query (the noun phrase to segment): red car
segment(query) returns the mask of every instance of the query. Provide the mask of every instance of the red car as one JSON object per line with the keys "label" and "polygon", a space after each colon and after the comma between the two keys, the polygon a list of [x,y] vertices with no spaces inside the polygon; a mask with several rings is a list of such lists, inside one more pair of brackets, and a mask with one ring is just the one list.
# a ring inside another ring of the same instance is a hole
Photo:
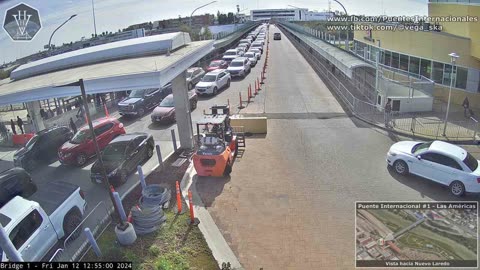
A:
{"label": "red car", "polygon": [[227,69],[228,67],[228,62],[224,60],[214,60],[212,61],[211,61],[208,67],[206,67],[207,72],[208,72],[219,69]]}
{"label": "red car", "polygon": [[[58,151],[58,155],[59,159],[62,164],[70,164],[79,166],[83,166],[89,158],[95,155],[95,149],[88,125],[81,127],[71,140],[63,144]],[[116,119],[112,118],[102,118],[93,122],[94,131],[99,147],[101,150],[107,146],[109,142],[119,135],[126,133],[123,124]]]}

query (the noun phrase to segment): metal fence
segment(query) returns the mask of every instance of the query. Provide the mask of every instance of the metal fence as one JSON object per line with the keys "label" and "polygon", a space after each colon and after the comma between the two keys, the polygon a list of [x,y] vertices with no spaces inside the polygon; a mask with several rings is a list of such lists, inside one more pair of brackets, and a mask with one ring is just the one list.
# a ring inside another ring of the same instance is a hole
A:
{"label": "metal fence", "polygon": [[110,224],[112,220],[105,202],[101,201],[96,205],[71,234],[67,236],[63,242],[59,244],[59,247],[49,260],[49,262],[68,262],[79,261],[87,253],[90,248],[90,246],[84,231],[85,228],[91,228],[91,231],[96,239],[99,237]]}
{"label": "metal fence", "polygon": [[[344,103],[353,115],[365,121],[378,126],[385,126],[385,120],[388,119],[392,128],[398,131],[430,139],[441,139],[471,141],[477,142],[476,136],[479,126],[479,122],[473,117],[464,121],[449,121],[444,134],[444,120],[433,116],[426,116],[419,113],[400,113],[396,112],[386,115],[382,106],[363,100],[359,98],[347,88],[343,82],[345,78],[335,74],[327,67],[325,60],[316,55],[311,53],[308,46],[300,41],[290,31],[295,31],[296,26],[294,29],[286,29],[286,33],[290,40],[323,80]],[[430,90],[430,84],[427,85],[425,90]],[[282,23],[284,29],[290,26]],[[347,86],[350,83],[346,82]]]}

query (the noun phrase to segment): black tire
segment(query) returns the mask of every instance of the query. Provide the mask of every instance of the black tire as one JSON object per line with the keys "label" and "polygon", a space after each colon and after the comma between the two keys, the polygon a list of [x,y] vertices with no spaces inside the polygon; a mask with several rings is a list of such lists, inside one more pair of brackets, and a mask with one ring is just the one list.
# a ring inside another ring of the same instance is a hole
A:
{"label": "black tire", "polygon": [[224,176],[228,176],[230,175],[232,171],[232,167],[230,163],[228,162],[225,168],[224,172]]}
{"label": "black tire", "polygon": [[79,153],[75,159],[76,161],[76,165],[80,167],[84,165],[85,165],[86,161],[87,163],[87,158],[86,154],[82,153],[80,153],[80,155]]}
{"label": "black tire", "polygon": [[461,197],[465,195],[466,191],[465,192],[465,187],[463,183],[457,180],[456,180],[452,182],[449,187],[452,194],[457,197]]}
{"label": "black tire", "polygon": [[74,231],[82,221],[82,217],[78,209],[74,209],[76,210],[71,210],[65,217],[63,223],[64,235],[64,239],[68,238],[73,232],[74,234],[69,238],[72,239],[76,239],[82,232],[82,230],[78,230],[74,232]]}
{"label": "black tire", "polygon": [[409,169],[408,166],[405,161],[401,160],[394,161],[393,168],[395,172],[401,175],[407,175],[409,173]]}
{"label": "black tire", "polygon": [[128,179],[128,174],[126,170],[121,170],[119,173],[119,184],[122,185],[126,183]]}
{"label": "black tire", "polygon": [[231,79],[227,80],[226,88],[229,88],[231,83],[231,80],[229,80]]}
{"label": "black tire", "polygon": [[197,107],[197,100],[192,100],[191,105],[191,109],[192,111],[196,109]]}
{"label": "black tire", "polygon": [[147,160],[151,158],[153,156],[154,148],[152,146],[148,146],[150,147],[147,147],[146,158]]}
{"label": "black tire", "polygon": [[145,114],[145,109],[143,108],[139,108],[138,111],[138,116],[141,117]]}
{"label": "black tire", "polygon": [[213,91],[213,95],[217,95],[218,91],[217,87],[214,87]]}
{"label": "black tire", "polygon": [[25,166],[23,166],[26,171],[30,172],[34,170],[36,166],[36,162],[32,159],[29,159],[25,160],[25,161],[23,165]]}

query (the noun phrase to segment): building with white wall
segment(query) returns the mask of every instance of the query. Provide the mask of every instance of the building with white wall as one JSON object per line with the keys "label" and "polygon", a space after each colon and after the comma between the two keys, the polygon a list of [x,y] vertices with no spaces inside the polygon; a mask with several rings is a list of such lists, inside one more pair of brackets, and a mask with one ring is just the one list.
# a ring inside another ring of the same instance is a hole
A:
{"label": "building with white wall", "polygon": [[251,10],[250,15],[250,19],[253,21],[274,19],[278,20],[297,21],[313,21],[318,20],[323,21],[329,18],[334,16],[334,13],[325,11],[323,12],[314,11],[310,11],[306,8],[290,8],[286,9],[267,9]]}

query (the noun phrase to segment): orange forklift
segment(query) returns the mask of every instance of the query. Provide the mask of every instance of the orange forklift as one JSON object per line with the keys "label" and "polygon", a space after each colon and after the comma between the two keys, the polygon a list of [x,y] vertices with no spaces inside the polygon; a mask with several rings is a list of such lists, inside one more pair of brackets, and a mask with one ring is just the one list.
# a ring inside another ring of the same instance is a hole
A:
{"label": "orange forklift", "polygon": [[229,116],[230,110],[229,105],[211,106],[211,114],[205,114],[203,119],[197,122],[197,141],[198,147],[193,157],[193,163],[198,176],[212,176],[217,177],[230,175],[234,161],[238,153],[238,146],[245,146],[245,138],[243,133],[238,135],[234,133],[233,129],[230,124],[230,120]]}

